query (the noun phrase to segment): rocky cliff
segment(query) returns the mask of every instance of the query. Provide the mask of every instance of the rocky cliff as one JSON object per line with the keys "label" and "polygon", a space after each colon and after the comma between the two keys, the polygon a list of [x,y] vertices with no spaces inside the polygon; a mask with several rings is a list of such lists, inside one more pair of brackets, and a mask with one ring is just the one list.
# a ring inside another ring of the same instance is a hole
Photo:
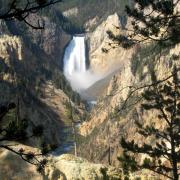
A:
{"label": "rocky cliff", "polygon": [[[128,19],[128,22],[125,16],[119,16],[116,12],[115,14],[109,15],[107,19],[106,19],[100,24],[97,27],[93,32],[87,33],[86,37],[87,41],[88,50],[89,58],[89,69],[95,74],[97,74],[103,78],[98,81],[92,86],[85,90],[84,94],[85,93],[87,97],[92,97],[89,99],[97,99],[99,95],[100,97],[106,88],[107,87],[110,80],[120,69],[122,70],[129,62],[133,55],[137,51],[137,47],[135,47],[126,51],[122,48],[115,44],[114,43],[109,37],[107,33],[109,31],[113,32],[115,34],[119,34],[126,35],[127,33],[128,32],[124,29],[130,27],[130,23]],[[108,53],[103,51],[103,49],[107,49]],[[97,21],[94,19],[92,19],[92,21]],[[115,48],[111,47],[114,46]]]}
{"label": "rocky cliff", "polygon": [[[130,87],[139,87],[151,83],[151,71],[155,72],[157,78],[161,80],[169,76],[171,73],[174,65],[180,68],[180,46],[179,44],[174,47],[169,48],[160,52],[156,46],[156,52],[153,47],[143,45],[133,57],[131,60],[127,60],[116,75],[112,78],[104,94],[97,103],[97,106],[92,110],[91,115],[88,121],[83,123],[80,129],[80,133],[83,137],[84,143],[80,144],[79,151],[80,155],[89,159],[96,162],[100,162],[109,163],[109,152],[110,154],[110,163],[116,166],[120,166],[117,157],[122,153],[122,149],[120,146],[120,140],[123,135],[129,140],[133,139],[140,144],[144,139],[136,133],[136,129],[135,120],[140,120],[144,124],[155,123],[156,127],[163,128],[164,124],[156,122],[156,112],[147,112],[143,111],[140,105],[142,103],[141,94],[144,89],[142,89],[131,96],[128,100],[124,109],[120,110],[124,102],[132,90]],[[151,143],[153,143],[153,139],[148,139]],[[161,56],[159,53],[161,52]]]}
{"label": "rocky cliff", "polygon": [[71,39],[71,35],[68,35],[57,22],[53,21],[47,16],[39,15],[35,14],[31,14],[28,18],[27,21],[35,26],[39,20],[40,25],[44,25],[44,29],[42,30],[38,30],[34,29],[23,23],[16,21],[5,22],[1,21],[0,31],[2,34],[7,33],[11,35],[15,35],[20,36],[23,40],[25,45],[35,53],[36,53],[36,56],[40,55],[47,56],[45,57],[53,62],[51,63],[56,63],[61,69],[63,64],[62,60],[64,51],[64,49],[68,43]]}
{"label": "rocky cliff", "polygon": [[37,146],[44,141],[55,144],[60,144],[62,139],[62,135],[60,130],[67,120],[66,115],[66,107],[65,103],[68,99],[68,95],[73,93],[68,82],[67,83],[61,71],[64,48],[70,40],[71,36],[66,34],[61,28],[47,17],[42,17],[34,15],[30,18],[31,23],[35,23],[38,18],[46,24],[44,30],[38,30],[36,31],[25,25],[18,22],[6,22],[1,21],[0,28],[1,35],[0,36],[0,70],[1,68],[0,77],[0,100],[1,104],[8,102],[17,102],[19,98],[20,114],[20,118],[28,118],[30,122],[28,123],[35,125],[42,124],[44,128],[44,134],[41,141],[35,140]]}
{"label": "rocky cliff", "polygon": [[[29,51],[24,45],[22,40],[20,37],[14,36],[2,35],[0,38],[0,60],[1,70],[2,70],[0,74],[1,78],[0,83],[0,100],[2,104],[8,102],[17,102],[18,98],[20,102],[20,114],[21,118],[27,117],[31,123],[35,125],[41,124],[45,127],[44,136],[44,140],[50,143],[53,139],[55,143],[60,143],[60,135],[59,130],[62,126],[61,117],[56,115],[54,111],[48,104],[43,102],[38,96],[37,90],[42,91],[41,85],[37,83],[40,83],[44,75],[35,78],[34,74],[34,63],[36,63],[36,59]],[[44,94],[44,99],[48,98],[49,91]],[[61,93],[59,96],[63,97]],[[44,83],[44,86],[48,83]],[[68,97],[65,94],[64,97]]]}
{"label": "rocky cliff", "polygon": [[[128,33],[124,30],[125,25],[127,27],[130,25],[126,22],[122,21],[120,16],[116,13],[115,14],[108,16],[108,18],[101,23],[92,33],[87,34],[87,36],[89,44],[89,52],[90,68],[93,70],[91,71],[103,73],[106,75],[109,74],[118,69],[122,67],[125,62],[128,62],[129,58],[130,60],[135,49],[129,49],[131,50],[124,51],[124,49],[115,45],[117,47],[115,48],[111,48],[110,45],[114,43],[109,39],[107,32],[107,31],[111,31],[115,34],[121,33],[120,34],[124,34]],[[105,53],[101,50],[103,49],[107,49],[107,50],[111,49],[109,53]]]}

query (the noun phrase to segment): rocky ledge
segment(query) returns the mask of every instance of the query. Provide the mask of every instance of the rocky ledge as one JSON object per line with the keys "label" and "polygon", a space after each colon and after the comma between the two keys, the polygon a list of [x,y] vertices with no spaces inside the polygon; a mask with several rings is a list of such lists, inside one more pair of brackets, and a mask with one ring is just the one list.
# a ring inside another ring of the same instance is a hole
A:
{"label": "rocky ledge", "polygon": [[[48,159],[48,163],[45,169],[45,175],[40,175],[36,170],[35,166],[29,164],[24,161],[19,157],[13,153],[9,151],[5,150],[1,150],[0,153],[0,178],[3,179],[11,179],[13,176],[13,180],[27,179],[32,180],[43,180],[41,179],[51,180],[102,180],[108,177],[108,179],[118,180],[121,179],[121,171],[114,167],[101,164],[95,164],[90,162],[83,158],[77,157],[71,154],[65,154],[58,156],[54,156],[50,155],[47,159]],[[27,146],[21,145],[19,145],[15,147],[16,149],[21,147],[29,151],[36,152],[40,151],[38,149]]]}

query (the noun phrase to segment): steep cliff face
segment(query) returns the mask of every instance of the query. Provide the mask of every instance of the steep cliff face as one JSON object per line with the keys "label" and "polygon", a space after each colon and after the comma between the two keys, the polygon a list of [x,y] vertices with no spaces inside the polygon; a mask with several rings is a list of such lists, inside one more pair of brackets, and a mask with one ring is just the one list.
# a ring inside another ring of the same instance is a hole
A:
{"label": "steep cliff face", "polygon": [[58,65],[60,65],[61,70],[62,68],[63,63],[62,61],[64,53],[64,49],[71,39],[71,35],[69,35],[65,32],[63,30],[61,26],[60,26],[56,23],[52,21],[47,17],[43,16],[40,17],[35,15],[31,16],[30,18],[29,16],[29,22],[32,23],[36,22],[38,18],[43,25],[44,23],[44,30],[33,30],[32,28],[28,28],[27,35],[32,38],[32,42],[36,44],[48,57],[51,61],[53,61]]}
{"label": "steep cliff face", "polygon": [[111,48],[112,49],[108,53],[104,53],[102,50],[103,48],[108,50],[110,48],[109,44],[113,43],[108,37],[107,31],[111,31],[115,34],[120,33],[125,35],[127,31],[123,30],[124,26],[128,26],[128,23],[124,23],[116,13],[112,15],[111,15],[96,28],[95,31],[87,35],[87,36],[89,40],[89,53],[90,67],[94,72],[98,72],[106,74],[112,73],[114,71],[120,68],[126,62],[131,58],[134,51],[134,49],[132,49],[125,51],[121,47]]}
{"label": "steep cliff face", "polygon": [[32,25],[37,26],[37,22],[39,21],[40,25],[45,27],[43,28],[45,29],[41,30],[33,29],[25,24],[17,21],[12,21],[4,23],[3,21],[1,22],[0,31],[3,35],[3,33],[8,33],[12,35],[16,35],[21,37],[26,45],[30,49],[36,53],[36,55],[41,54],[47,58],[53,62],[51,63],[55,63],[62,68],[63,63],[62,61],[64,50],[64,49],[68,43],[71,39],[71,36],[67,34],[67,33],[63,31],[62,27],[48,17],[46,16],[41,16],[36,14],[32,14],[28,17],[27,21],[32,24]]}
{"label": "steep cliff face", "polygon": [[[55,143],[60,143],[60,135],[59,130],[62,126],[61,118],[60,116],[56,117],[54,110],[49,107],[48,104],[44,103],[38,99],[37,91],[36,89],[38,85],[37,81],[41,82],[40,77],[37,77],[35,82],[33,82],[34,64],[37,59],[31,55],[32,59],[26,59],[28,54],[28,49],[24,46],[23,42],[19,37],[15,36],[2,35],[0,38],[0,64],[1,70],[0,75],[1,79],[0,84],[0,103],[11,102],[17,102],[17,99],[19,99],[20,109],[20,115],[22,119],[28,117],[30,122],[28,123],[36,125],[42,124],[45,130],[44,133],[44,140],[50,143],[53,139]],[[49,92],[48,92],[43,94],[45,99]],[[26,72],[26,66],[30,69]],[[41,85],[39,87],[41,90]]]}
{"label": "steep cliff face", "polygon": [[20,118],[28,118],[31,125],[35,125],[42,124],[44,128],[44,134],[41,140],[36,139],[32,140],[34,145],[38,145],[44,141],[54,144],[60,144],[62,139],[61,129],[64,125],[64,121],[66,121],[66,110],[65,103],[68,98],[61,88],[56,84],[61,83],[56,79],[60,78],[63,83],[62,86],[68,85],[64,78],[60,68],[64,48],[70,40],[70,36],[65,33],[58,25],[52,22],[46,17],[41,17],[33,15],[30,20],[31,23],[36,23],[38,18],[46,24],[46,28],[41,31],[36,31],[27,26],[18,22],[8,22],[6,23],[1,21],[0,28],[1,35],[0,36],[0,103],[15,102],[15,104],[19,98],[20,114]]}
{"label": "steep cliff face", "polygon": [[8,81],[6,82],[12,83],[13,79],[13,76],[16,76],[10,72],[12,69],[16,69],[17,68],[13,66],[16,64],[20,64],[22,63],[23,55],[23,46],[22,42],[20,38],[16,36],[2,35],[0,37],[0,64],[1,70],[0,74],[1,76],[1,80]]}
{"label": "steep cliff face", "polygon": [[[130,86],[139,87],[151,83],[151,75],[152,70],[155,72],[158,79],[163,79],[171,75],[174,64],[178,67],[180,66],[180,46],[179,44],[174,47],[162,51],[160,57],[158,52],[151,51],[152,48],[148,47],[147,48],[148,53],[143,56],[139,55],[131,60],[126,62],[123,67],[112,79],[103,97],[101,97],[97,105],[93,110],[90,118],[88,122],[84,122],[80,128],[80,132],[84,137],[84,144],[83,142],[79,149],[79,152],[82,156],[87,158],[96,162],[100,162],[109,163],[109,147],[110,149],[110,158],[112,164],[118,166],[119,164],[117,158],[122,152],[122,150],[119,143],[122,136],[126,136],[126,139],[130,140],[134,139],[136,142],[140,143],[145,140],[140,136],[136,133],[136,129],[135,120],[139,120],[145,124],[153,123],[159,128],[163,128],[165,124],[156,122],[156,111],[152,112],[143,111],[140,105],[142,102],[140,94],[142,93],[143,89],[133,94],[126,103],[126,107],[120,112],[117,110],[121,109],[123,103],[127,98],[132,89],[128,87]],[[145,52],[145,47],[142,47],[142,52]],[[147,141],[153,143],[153,139],[150,139]]]}
{"label": "steep cliff face", "polygon": [[[119,33],[126,36],[127,32],[124,28],[130,28],[130,23],[129,19],[128,22],[125,16],[120,16],[116,13],[112,15],[107,16],[109,17],[108,18],[98,25],[96,29],[92,32],[88,33],[86,37],[87,41],[89,57],[89,70],[96,74],[101,75],[102,79],[98,81],[92,86],[85,90],[84,94],[85,93],[87,97],[90,97],[90,99],[96,99],[100,96],[101,96],[103,92],[106,88],[111,78],[121,69],[121,70],[125,68],[126,70],[126,67],[133,55],[137,50],[137,47],[130,49],[126,51],[122,48],[114,44],[112,43],[114,43],[108,36],[107,31],[111,31],[115,34],[119,34]],[[88,21],[87,26],[87,27],[97,23],[98,19],[98,16],[93,19]],[[109,50],[108,53],[103,52],[103,49]],[[111,45],[116,47],[112,49]]]}

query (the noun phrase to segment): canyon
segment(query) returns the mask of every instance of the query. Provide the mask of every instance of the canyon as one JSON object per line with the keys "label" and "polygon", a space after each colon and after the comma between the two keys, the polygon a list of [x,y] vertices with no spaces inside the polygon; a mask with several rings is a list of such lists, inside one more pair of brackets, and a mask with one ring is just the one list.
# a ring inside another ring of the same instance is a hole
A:
{"label": "canyon", "polygon": [[[156,122],[157,116],[157,111],[144,112],[141,107],[142,102],[141,95],[144,89],[136,92],[128,99],[127,106],[121,111],[117,113],[132,91],[131,87],[137,88],[152,83],[151,75],[154,71],[157,78],[161,80],[171,75],[174,66],[180,67],[180,44],[160,51],[157,47],[155,51],[152,46],[144,44],[138,45],[126,50],[120,46],[111,49],[110,44],[114,42],[108,36],[107,31],[111,31],[115,34],[128,35],[126,29],[131,28],[131,21],[122,13],[118,14],[116,11],[102,17],[99,15],[86,20],[84,24],[85,32],[71,34],[66,31],[60,23],[53,21],[51,17],[43,15],[32,14],[28,20],[33,23],[38,19],[45,24],[45,30],[35,30],[17,21],[8,22],[0,21],[0,101],[2,104],[8,102],[19,102],[20,110],[20,118],[29,117],[30,126],[27,131],[31,133],[33,125],[43,125],[44,130],[42,138],[34,138],[29,140],[24,144],[19,144],[16,148],[22,147],[38,153],[42,142],[56,145],[58,148],[48,155],[48,165],[43,176],[37,173],[35,167],[26,163],[7,150],[0,150],[0,157],[1,161],[0,166],[0,178],[7,179],[28,179],[71,180],[115,179],[119,180],[125,178],[119,163],[117,157],[122,155],[122,148],[120,145],[120,139],[125,136],[127,140],[135,140],[138,144],[147,140],[137,135],[136,130],[135,120],[139,120],[145,124],[149,124],[154,123],[156,127],[163,128],[165,124]],[[147,171],[142,171],[130,175],[132,180],[140,178],[145,180],[152,179],[165,179]],[[80,11],[77,6],[72,8],[67,8],[62,14],[67,17],[73,19],[71,16],[78,18]],[[74,152],[74,142],[77,146],[77,156],[72,155]],[[110,49],[108,53],[103,52],[102,49]],[[136,156],[142,162],[142,156]],[[73,116],[73,120],[69,118],[69,114]],[[153,143],[153,139],[147,139]],[[76,132],[73,132],[74,125]]]}

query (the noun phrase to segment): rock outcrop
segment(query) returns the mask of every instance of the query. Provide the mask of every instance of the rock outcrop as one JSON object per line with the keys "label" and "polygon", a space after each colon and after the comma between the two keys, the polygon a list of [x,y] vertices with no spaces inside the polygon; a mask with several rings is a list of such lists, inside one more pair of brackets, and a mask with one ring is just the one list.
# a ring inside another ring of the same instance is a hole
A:
{"label": "rock outcrop", "polygon": [[78,15],[79,9],[76,7],[69,9],[63,12],[63,15],[66,17],[76,16],[75,17]]}
{"label": "rock outcrop", "polygon": [[16,58],[18,60],[22,60],[22,42],[20,38],[16,36],[1,35],[0,40],[0,49],[1,55],[0,53],[0,58],[4,59],[5,63],[9,64],[11,63],[7,61],[11,58]]}
{"label": "rock outcrop", "polygon": [[109,177],[109,179],[119,180],[121,177],[121,172],[117,170],[117,169],[113,167],[100,164],[94,164],[89,162],[85,159],[78,157],[76,157],[70,154],[65,154],[53,159],[52,162],[51,162],[54,168],[50,168],[48,173],[49,173],[48,179],[54,179],[54,172],[58,173],[57,172],[59,169],[59,179],[66,180],[66,179],[69,180],[94,180],[98,179],[99,180],[103,180],[106,178],[104,177]]}
{"label": "rock outcrop", "polygon": [[[88,162],[87,160],[79,157],[76,157],[70,154],[64,154],[58,157],[52,156],[47,157],[48,163],[46,167],[45,166],[45,171],[44,175],[39,174],[36,170],[36,167],[26,162],[19,157],[13,153],[7,150],[4,150],[0,152],[0,167],[1,169],[0,174],[0,178],[3,179],[10,179],[17,180],[21,179],[36,180],[43,180],[41,179],[53,180],[103,180],[108,177],[111,180],[120,180],[122,175],[121,171],[113,167],[101,164],[96,164]],[[26,146],[20,145],[19,144],[17,148],[15,145],[16,149],[23,147],[24,150],[31,150],[31,152],[36,152],[39,150],[37,149]]]}
{"label": "rock outcrop", "polygon": [[[107,179],[112,180],[120,180],[124,178],[121,169],[106,165],[102,164],[97,164],[90,162],[84,158],[76,157],[70,154],[64,154],[58,157],[52,156],[51,155],[47,158],[48,162],[45,168],[44,174],[38,173],[35,166],[28,163],[23,160],[12,152],[5,150],[0,151],[0,167],[1,169],[0,174],[0,178],[4,180],[5,179],[22,180],[20,179],[37,180],[93,180],[103,180]],[[131,174],[130,175],[131,180],[135,180],[140,177],[142,180],[159,180],[157,179],[149,173],[149,175],[147,171],[142,171],[144,172]],[[23,147],[24,150],[29,150],[32,152],[36,152],[39,150],[34,148],[22,145],[18,145],[15,149]]]}

